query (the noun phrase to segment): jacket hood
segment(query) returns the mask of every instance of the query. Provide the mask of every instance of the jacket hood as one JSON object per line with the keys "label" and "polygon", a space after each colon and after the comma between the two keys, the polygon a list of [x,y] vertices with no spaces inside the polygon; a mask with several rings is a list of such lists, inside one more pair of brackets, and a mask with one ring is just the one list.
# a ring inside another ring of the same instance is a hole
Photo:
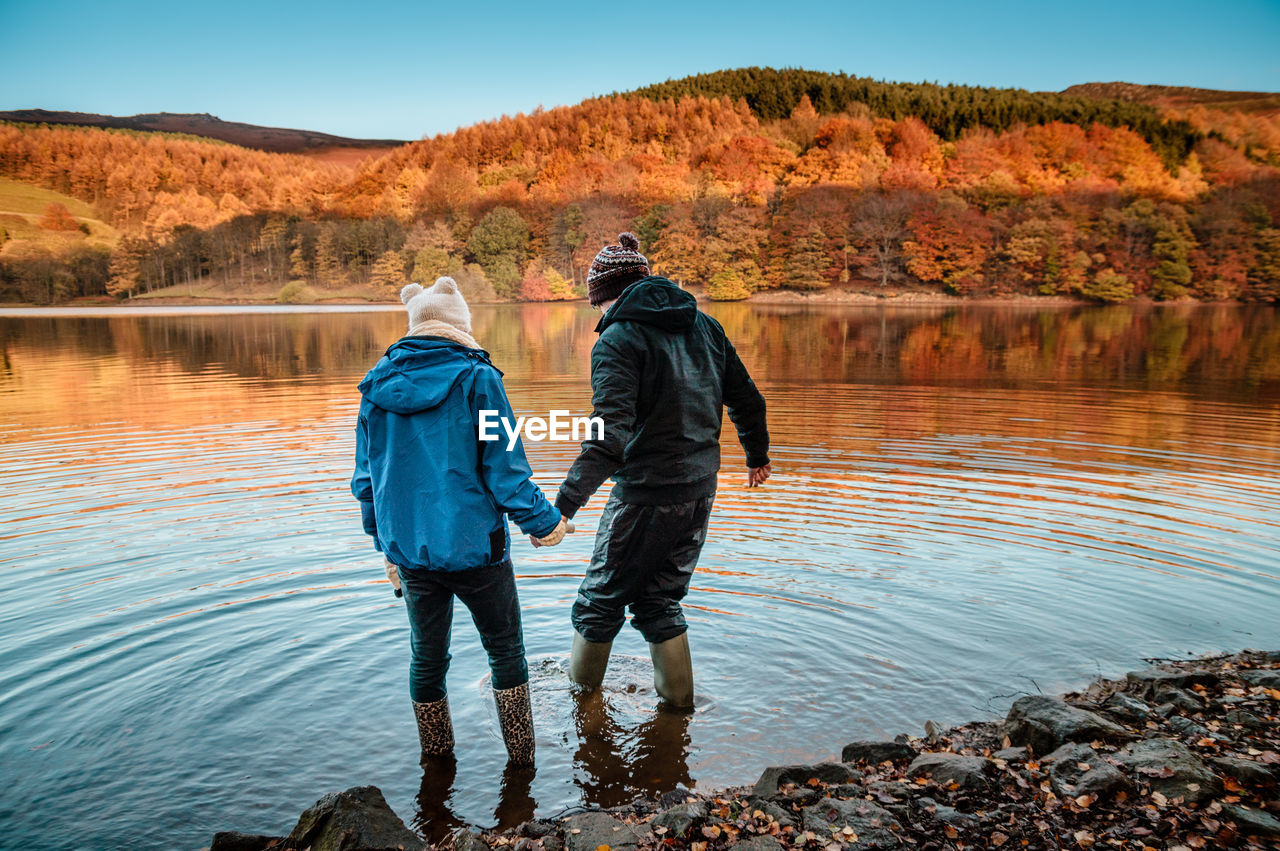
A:
{"label": "jacket hood", "polygon": [[667,279],[659,276],[651,276],[642,279],[628,287],[602,318],[596,328],[596,332],[601,332],[611,324],[621,321],[633,321],[655,326],[670,332],[682,332],[694,326],[698,312],[695,298]]}
{"label": "jacket hood", "polygon": [[482,350],[471,350],[459,344],[441,338],[425,337],[406,337],[392,345],[359,385],[358,389],[373,404],[384,410],[399,414],[410,414],[436,407],[444,401],[453,387],[470,374],[478,361],[491,366],[487,353]]}

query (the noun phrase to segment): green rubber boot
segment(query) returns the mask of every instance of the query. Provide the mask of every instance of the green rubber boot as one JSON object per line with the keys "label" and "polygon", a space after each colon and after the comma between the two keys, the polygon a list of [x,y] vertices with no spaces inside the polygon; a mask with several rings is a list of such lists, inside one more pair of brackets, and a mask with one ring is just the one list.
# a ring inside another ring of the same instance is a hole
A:
{"label": "green rubber boot", "polygon": [[687,632],[666,641],[649,645],[654,668],[654,682],[657,693],[670,706],[681,709],[691,709],[694,704],[693,672]]}
{"label": "green rubber boot", "polygon": [[572,648],[569,672],[570,679],[573,683],[593,689],[601,687],[608,665],[612,642],[590,642],[575,630]]}

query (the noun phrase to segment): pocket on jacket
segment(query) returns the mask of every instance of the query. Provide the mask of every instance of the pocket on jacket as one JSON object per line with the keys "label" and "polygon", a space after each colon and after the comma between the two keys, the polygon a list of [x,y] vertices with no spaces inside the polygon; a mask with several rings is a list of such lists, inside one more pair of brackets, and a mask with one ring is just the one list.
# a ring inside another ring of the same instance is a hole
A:
{"label": "pocket on jacket", "polygon": [[495,564],[503,560],[506,554],[506,531],[504,523],[490,533],[489,538],[490,554],[488,564]]}

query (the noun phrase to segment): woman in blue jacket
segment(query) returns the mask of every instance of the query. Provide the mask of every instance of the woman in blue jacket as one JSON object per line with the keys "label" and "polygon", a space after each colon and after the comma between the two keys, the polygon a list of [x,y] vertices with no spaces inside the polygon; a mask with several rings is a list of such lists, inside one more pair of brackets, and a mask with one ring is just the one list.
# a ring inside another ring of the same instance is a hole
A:
{"label": "woman in blue jacket", "polygon": [[412,283],[400,292],[409,313],[409,333],[392,345],[359,385],[362,397],[356,432],[358,453],[350,489],[361,505],[364,528],[386,560],[387,573],[398,594],[403,593],[411,627],[410,692],[417,722],[423,762],[452,753],[454,741],[445,685],[454,596],[470,610],[489,658],[495,701],[509,759],[516,764],[533,764],[534,740],[520,613],[511,560],[507,516],[542,545],[555,545],[571,528],[534,482],[521,443],[508,450],[506,440],[479,441],[479,412],[486,410],[515,421],[498,371],[471,335],[470,312],[453,279],[442,276],[429,290]]}

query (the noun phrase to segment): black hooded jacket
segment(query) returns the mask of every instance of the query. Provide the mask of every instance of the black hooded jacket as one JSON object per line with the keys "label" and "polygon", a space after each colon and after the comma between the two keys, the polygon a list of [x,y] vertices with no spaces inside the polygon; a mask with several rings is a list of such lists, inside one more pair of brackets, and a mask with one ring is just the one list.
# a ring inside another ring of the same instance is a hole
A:
{"label": "black hooded jacket", "polygon": [[720,437],[723,407],[727,406],[750,468],[769,464],[765,402],[718,322],[697,309],[695,298],[665,278],[650,276],[628,287],[602,318],[595,331],[601,335],[592,350],[591,369],[594,415],[604,421],[604,438],[585,441],[558,494],[556,505],[565,517],[571,517],[611,475],[621,501],[649,505],[675,504],[714,494],[720,462]]}

